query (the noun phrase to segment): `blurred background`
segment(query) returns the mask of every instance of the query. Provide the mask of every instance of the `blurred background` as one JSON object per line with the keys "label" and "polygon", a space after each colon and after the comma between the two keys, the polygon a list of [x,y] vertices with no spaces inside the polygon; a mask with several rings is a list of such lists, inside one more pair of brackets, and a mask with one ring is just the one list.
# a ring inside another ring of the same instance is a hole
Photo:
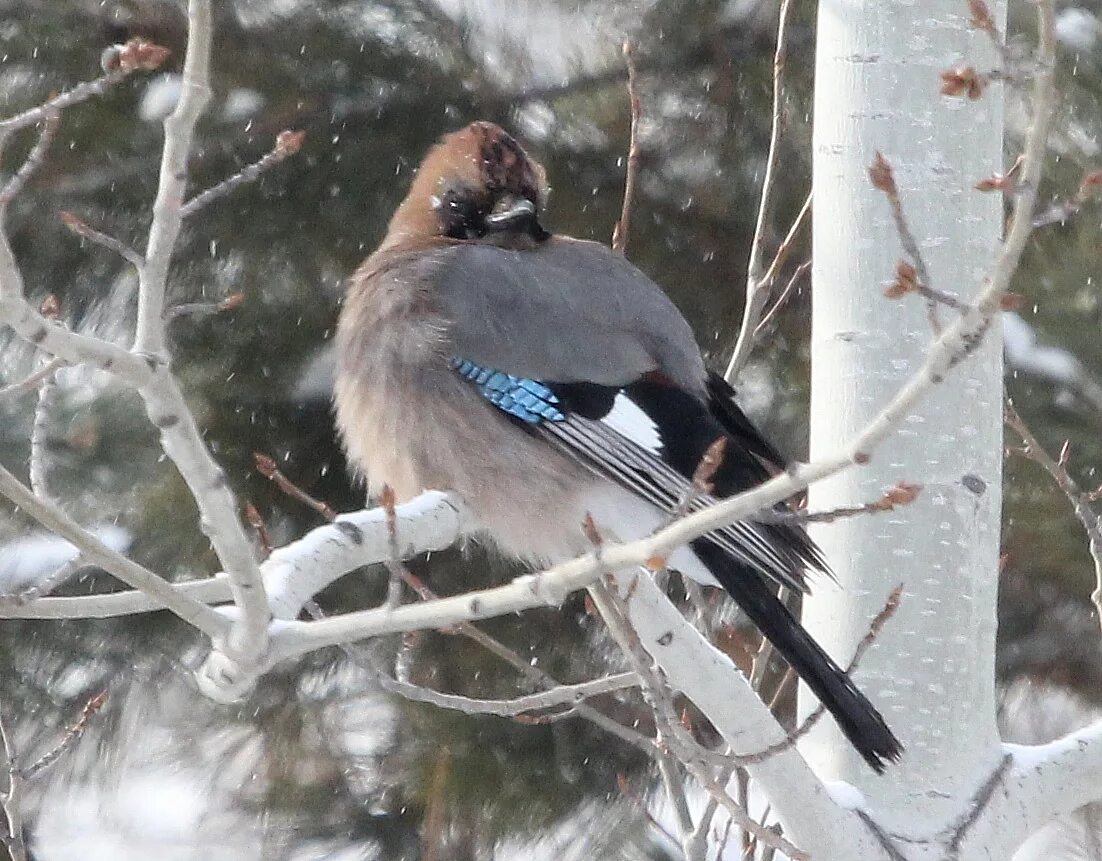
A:
{"label": "blurred background", "polygon": [[[669,291],[694,328],[709,363],[722,370],[734,344],[769,131],[776,4],[770,0],[588,0],[231,0],[217,4],[213,98],[191,163],[193,192],[213,184],[263,155],[286,127],[306,131],[304,151],[186,224],[170,281],[172,305],[244,297],[234,311],[180,317],[171,324],[174,364],[210,444],[240,498],[254,502],[278,545],[322,522],[255,471],[253,452],[268,453],[292,481],[340,510],[364,505],[336,444],[330,410],[331,338],[346,275],[375,247],[421,156],[439,135],[478,118],[508,126],[547,168],[552,187],[549,227],[608,242],[621,204],[630,118],[621,43],[636,39],[642,99],[641,164],[628,256]],[[0,706],[26,759],[50,747],[94,692],[108,687],[111,699],[81,741],[33,785],[28,805],[33,851],[41,859],[374,859],[657,859],[681,857],[666,831],[649,760],[632,747],[577,718],[535,725],[458,714],[390,698],[346,652],[331,650],[279,667],[240,708],[217,707],[198,696],[188,674],[204,653],[195,633],[165,613],[114,620],[0,624]],[[185,37],[182,4],[157,0],[0,0],[0,115],[11,114],[98,72],[103,47],[140,34],[174,50],[163,73],[135,76],[103,97],[68,111],[44,168],[10,210],[8,225],[32,295],[55,294],[73,328],[129,344],[136,302],[136,278],[122,260],[69,234],[57,216],[63,209],[132,244],[143,245],[157,179],[162,120],[175,104]],[[68,368],[61,373],[48,436],[51,487],[70,513],[166,577],[194,577],[218,570],[183,484],[163,458],[137,399],[101,374]],[[1102,483],[1102,368],[1099,207],[1089,202],[1077,215],[1037,232],[1016,282],[1023,305],[1005,318],[1009,392],[1050,452],[1070,440],[1070,470],[1086,489]],[[1094,704],[1102,700],[1102,651],[1088,598],[1094,577],[1084,537],[1066,501],[1034,464],[1011,456],[1007,468],[999,673],[1004,682],[1046,680]],[[1043,199],[1058,202],[1073,195],[1085,170],[1098,166],[1102,122],[1102,3],[1060,4],[1061,111]],[[802,283],[773,324],[739,384],[747,411],[794,457],[806,454],[809,291]],[[566,681],[579,681],[614,667],[613,653],[580,601],[485,626],[530,662]],[[514,696],[529,690],[513,668],[466,640],[428,633],[370,646],[412,681],[471,696]],[[779,181],[767,251],[775,250],[809,190],[814,3],[794,4]],[[0,502],[0,595],[15,592],[57,567],[70,551]],[[472,546],[416,562],[416,571],[443,595],[497,582],[517,573]],[[0,462],[25,475],[34,394],[0,400]],[[383,598],[384,574],[347,577],[320,598],[326,611],[359,608]],[[0,388],[35,369],[34,352],[0,332]],[[630,699],[605,698],[597,705],[629,726],[638,714]],[[1015,154],[1025,115],[1012,88],[1007,150]],[[10,172],[34,141],[32,133],[12,140],[0,166]],[[1029,4],[1018,4],[1010,25],[1011,40],[1027,39]],[[62,591],[78,595],[108,583],[86,570]],[[808,257],[804,236],[780,282]]]}

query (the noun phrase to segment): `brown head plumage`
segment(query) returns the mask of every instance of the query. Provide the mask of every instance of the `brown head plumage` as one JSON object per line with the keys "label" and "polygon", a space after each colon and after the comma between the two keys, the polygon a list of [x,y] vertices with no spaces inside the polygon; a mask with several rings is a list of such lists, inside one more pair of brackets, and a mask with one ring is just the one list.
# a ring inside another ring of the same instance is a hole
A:
{"label": "brown head plumage", "polygon": [[437,238],[456,240],[482,240],[501,245],[540,241],[547,236],[537,221],[548,194],[544,168],[529,157],[513,137],[493,123],[480,121],[445,136],[429,152],[420,165],[409,192],[391,220],[383,248]]}

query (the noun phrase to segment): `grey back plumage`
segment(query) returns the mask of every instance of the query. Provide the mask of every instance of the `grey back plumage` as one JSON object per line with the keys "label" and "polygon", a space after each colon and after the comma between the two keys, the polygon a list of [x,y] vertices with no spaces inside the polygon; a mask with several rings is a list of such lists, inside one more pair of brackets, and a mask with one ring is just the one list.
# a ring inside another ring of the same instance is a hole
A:
{"label": "grey back plumage", "polygon": [[459,244],[436,251],[440,265],[432,296],[442,317],[448,321],[448,339],[456,355],[487,367],[506,369],[511,374],[549,381],[627,385],[650,371],[659,371],[686,390],[703,394],[705,369],[690,326],[659,287],[619,254],[598,243],[555,237],[535,249],[515,250],[484,244]]}

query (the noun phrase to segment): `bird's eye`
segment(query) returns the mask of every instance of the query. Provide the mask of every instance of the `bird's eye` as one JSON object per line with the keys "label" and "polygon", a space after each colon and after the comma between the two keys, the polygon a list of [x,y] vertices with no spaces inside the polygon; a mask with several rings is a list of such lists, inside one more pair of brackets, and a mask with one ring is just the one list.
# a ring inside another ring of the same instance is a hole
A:
{"label": "bird's eye", "polygon": [[433,208],[438,214],[445,235],[458,239],[468,239],[480,237],[485,231],[485,218],[488,212],[488,204],[483,195],[479,195],[467,188],[451,188],[444,191],[441,196],[432,198]]}

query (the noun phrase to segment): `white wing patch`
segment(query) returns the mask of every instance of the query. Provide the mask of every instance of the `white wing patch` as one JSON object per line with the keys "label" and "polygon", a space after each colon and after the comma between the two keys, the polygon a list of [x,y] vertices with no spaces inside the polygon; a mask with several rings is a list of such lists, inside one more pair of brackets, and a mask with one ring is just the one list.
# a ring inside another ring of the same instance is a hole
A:
{"label": "white wing patch", "polygon": [[657,425],[646,413],[622,392],[616,395],[610,412],[602,418],[601,422],[651,453],[660,454],[663,447]]}

